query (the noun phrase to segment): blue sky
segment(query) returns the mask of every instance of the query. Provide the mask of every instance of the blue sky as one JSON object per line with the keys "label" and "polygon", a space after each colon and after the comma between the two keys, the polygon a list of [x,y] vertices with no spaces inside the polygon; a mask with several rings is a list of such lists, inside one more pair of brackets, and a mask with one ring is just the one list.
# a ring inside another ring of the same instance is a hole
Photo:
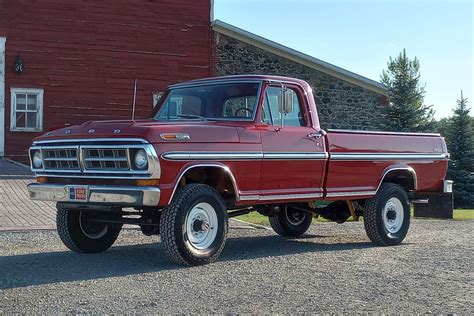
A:
{"label": "blue sky", "polygon": [[259,0],[214,0],[214,17],[251,32],[372,79],[379,81],[381,71],[385,69],[389,56],[395,56],[405,48],[409,57],[417,56],[420,61],[422,81],[426,84],[425,104],[434,104],[436,112],[435,118],[450,116],[462,89],[464,96],[468,98],[470,107],[474,106],[473,91],[473,0],[390,0]]}

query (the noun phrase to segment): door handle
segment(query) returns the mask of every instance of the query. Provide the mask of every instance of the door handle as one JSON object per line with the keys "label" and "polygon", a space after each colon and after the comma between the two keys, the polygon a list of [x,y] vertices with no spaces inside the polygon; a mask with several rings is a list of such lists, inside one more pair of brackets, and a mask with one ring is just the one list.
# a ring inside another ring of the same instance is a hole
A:
{"label": "door handle", "polygon": [[321,131],[310,133],[308,134],[307,137],[312,138],[314,138],[318,140],[322,138],[321,137],[327,134],[324,130],[319,130]]}
{"label": "door handle", "polygon": [[312,138],[319,139],[323,136],[319,133],[310,133],[306,136],[310,138]]}

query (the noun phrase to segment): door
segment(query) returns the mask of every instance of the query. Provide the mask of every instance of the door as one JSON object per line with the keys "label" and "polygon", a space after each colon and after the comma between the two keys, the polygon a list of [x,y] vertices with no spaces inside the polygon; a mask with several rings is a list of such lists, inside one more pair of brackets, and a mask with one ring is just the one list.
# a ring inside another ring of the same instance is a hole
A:
{"label": "door", "polygon": [[[312,127],[307,109],[308,104],[302,89],[298,86],[290,86],[272,85],[266,87],[262,111],[262,122],[266,124],[261,130],[262,145],[264,158],[262,162],[262,168],[260,188],[260,200],[273,199],[287,200],[296,199],[314,199],[322,197],[325,168],[327,157],[325,150],[324,139],[319,132]],[[283,97],[282,89],[285,89],[293,105],[291,112],[281,114],[279,107],[280,101]]]}
{"label": "door", "polygon": [[6,37],[0,37],[0,157],[5,155],[4,149],[5,147],[5,47]]}

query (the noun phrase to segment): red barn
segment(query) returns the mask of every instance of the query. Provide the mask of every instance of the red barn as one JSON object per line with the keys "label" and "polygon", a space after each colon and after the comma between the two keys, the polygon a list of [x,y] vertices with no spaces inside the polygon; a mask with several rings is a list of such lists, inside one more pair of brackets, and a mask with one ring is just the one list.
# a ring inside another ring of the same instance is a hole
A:
{"label": "red barn", "polygon": [[136,104],[138,118],[149,114],[152,102],[152,93],[174,82],[212,75],[211,62],[212,41],[210,24],[211,16],[211,0],[138,0],[134,1],[114,0],[93,1],[89,0],[64,1],[60,0],[0,0],[0,155],[22,161],[26,160],[28,147],[33,137],[45,131],[66,124],[82,123],[87,120],[130,118],[134,79],[138,77],[138,84]]}
{"label": "red barn", "polygon": [[248,73],[284,75],[308,80],[315,92],[320,118],[324,128],[377,129],[389,96],[386,87],[377,82],[218,20],[211,24],[213,0],[104,0],[100,1],[84,0],[0,0],[0,155],[26,162],[28,148],[33,138],[42,132],[69,124],[77,124],[89,120],[130,118],[135,77],[138,81],[136,117],[148,117],[151,111],[153,92],[162,91],[168,84],[202,77]]}

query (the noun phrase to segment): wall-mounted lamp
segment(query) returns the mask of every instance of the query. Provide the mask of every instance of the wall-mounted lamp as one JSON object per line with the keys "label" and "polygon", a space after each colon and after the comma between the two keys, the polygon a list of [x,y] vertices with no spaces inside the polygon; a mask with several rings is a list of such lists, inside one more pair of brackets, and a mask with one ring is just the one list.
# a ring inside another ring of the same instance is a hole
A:
{"label": "wall-mounted lamp", "polygon": [[18,52],[15,62],[15,72],[18,74],[22,73],[24,69],[23,61],[21,57],[20,58],[20,53]]}

